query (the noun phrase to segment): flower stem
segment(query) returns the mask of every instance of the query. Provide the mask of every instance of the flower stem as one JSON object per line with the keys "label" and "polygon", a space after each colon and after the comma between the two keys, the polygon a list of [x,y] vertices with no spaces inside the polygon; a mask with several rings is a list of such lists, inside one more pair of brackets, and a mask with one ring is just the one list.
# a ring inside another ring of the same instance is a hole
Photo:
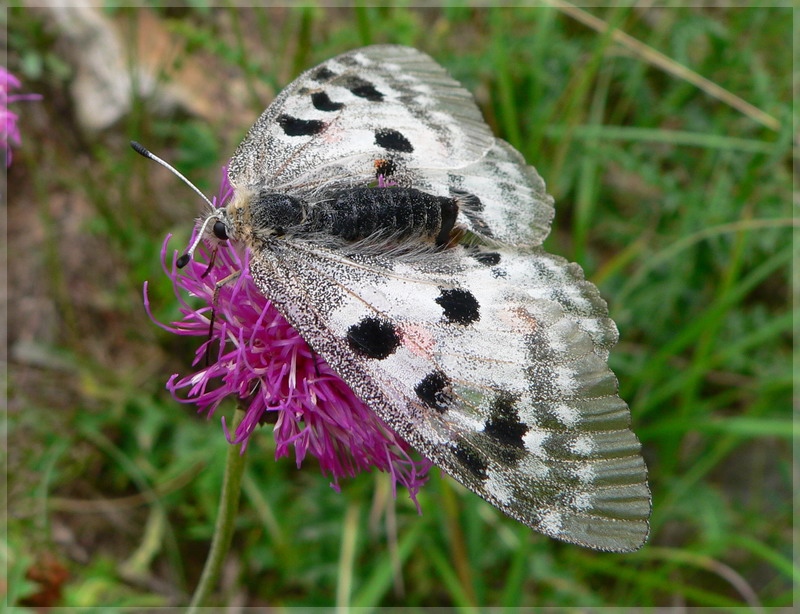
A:
{"label": "flower stem", "polygon": [[[196,588],[188,610],[189,614],[196,614],[201,606],[207,605],[207,601],[217,584],[219,579],[222,567],[231,544],[239,503],[242,477],[245,464],[245,457],[238,446],[231,445],[228,449],[217,520],[210,550],[199,582]],[[245,416],[245,412],[241,407],[237,406],[230,432],[235,432],[236,428]]]}

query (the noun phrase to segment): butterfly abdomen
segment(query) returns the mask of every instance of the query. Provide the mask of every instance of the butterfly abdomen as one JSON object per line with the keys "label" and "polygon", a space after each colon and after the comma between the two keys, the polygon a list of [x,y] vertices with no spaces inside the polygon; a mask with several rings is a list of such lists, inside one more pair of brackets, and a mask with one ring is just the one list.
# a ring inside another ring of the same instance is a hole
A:
{"label": "butterfly abdomen", "polygon": [[438,246],[445,245],[448,241],[459,211],[458,201],[453,198],[436,196],[411,188],[389,187],[385,188],[353,188],[335,192],[329,197],[313,203],[286,194],[261,192],[249,206],[249,220],[254,230],[278,236],[327,235],[348,241],[356,241],[376,237],[408,240],[418,238],[428,242],[432,241]]}
{"label": "butterfly abdomen", "polygon": [[411,188],[390,187],[386,188],[354,188],[334,193],[330,198],[315,204],[309,211],[309,217],[303,226],[310,232],[324,232],[348,241],[355,241],[377,236],[410,239],[417,237],[441,245],[446,244],[457,217],[458,205],[454,199],[436,196]]}

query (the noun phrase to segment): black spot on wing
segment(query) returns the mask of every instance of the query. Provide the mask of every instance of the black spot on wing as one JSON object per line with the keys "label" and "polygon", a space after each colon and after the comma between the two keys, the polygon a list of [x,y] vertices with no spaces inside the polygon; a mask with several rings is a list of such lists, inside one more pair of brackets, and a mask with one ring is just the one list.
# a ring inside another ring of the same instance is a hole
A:
{"label": "black spot on wing", "polygon": [[[552,343],[547,334],[547,329],[542,326],[531,314],[527,314],[527,318],[531,321],[532,325],[524,336],[525,345],[530,363],[547,365],[548,364],[555,364],[558,359],[558,352],[552,345]],[[527,367],[525,371],[533,371],[532,367]],[[531,372],[529,379],[536,376]]]}
{"label": "black spot on wing", "polygon": [[442,307],[444,316],[449,322],[464,325],[468,325],[479,320],[480,316],[480,307],[478,302],[472,293],[467,290],[456,288],[454,289],[442,289],[440,296],[434,300]]}
{"label": "black spot on wing", "polygon": [[475,448],[468,444],[462,441],[457,441],[454,451],[454,454],[458,461],[471,473],[477,478],[481,480],[486,480],[488,476],[487,472],[488,464]]}
{"label": "black spot on wing", "polygon": [[315,80],[320,82],[324,82],[329,80],[336,76],[336,73],[332,71],[328,68],[324,66],[322,66],[312,73],[311,78]]}
{"label": "black spot on wing", "polygon": [[450,191],[452,195],[459,203],[462,208],[472,211],[483,211],[485,207],[480,199],[476,195],[460,189],[453,188],[451,187]]}
{"label": "black spot on wing", "polygon": [[349,327],[346,336],[351,349],[358,354],[365,357],[381,360],[391,355],[400,346],[400,338],[396,329],[390,322],[373,317],[365,317],[360,322]]}
{"label": "black spot on wing", "polygon": [[344,103],[334,102],[330,99],[326,92],[320,92],[312,93],[311,97],[312,103],[315,108],[321,111],[328,112],[337,111],[341,109],[345,106]]}
{"label": "black spot on wing", "polygon": [[519,397],[506,392],[501,392],[494,401],[490,410],[490,417],[485,421],[484,433],[500,444],[498,452],[500,459],[509,464],[514,464],[525,454],[525,448],[523,438],[530,428],[521,422],[516,404]]}
{"label": "black spot on wing", "polygon": [[[538,258],[529,263],[532,269],[543,281],[552,282],[556,282],[556,273],[551,268],[546,265],[544,260]],[[555,287],[554,283],[550,286]]]}
{"label": "black spot on wing", "polygon": [[481,213],[486,208],[481,200],[475,195],[451,185],[450,191],[452,195],[458,203],[461,210],[470,222],[475,231],[487,237],[492,237],[493,233]]}
{"label": "black spot on wing", "polygon": [[343,85],[354,95],[372,102],[379,102],[383,100],[384,96],[380,91],[378,91],[372,83],[359,77],[354,76],[347,78]]}
{"label": "black spot on wing", "polygon": [[287,136],[311,136],[317,134],[323,130],[326,124],[319,120],[305,120],[293,117],[286,114],[282,114],[277,119],[278,124],[280,125]]}
{"label": "black spot on wing", "polygon": [[375,131],[375,144],[386,149],[401,152],[410,153],[414,151],[413,147],[406,137],[396,130],[390,129],[380,129]]}
{"label": "black spot on wing", "polygon": [[464,210],[464,214],[471,223],[474,230],[482,235],[486,237],[493,237],[494,235],[488,224],[479,213],[473,212],[475,211]]}
{"label": "black spot on wing", "polygon": [[485,266],[495,266],[501,262],[501,255],[497,252],[490,252],[481,250],[477,248],[473,248],[468,250],[469,255],[479,263]]}
{"label": "black spot on wing", "polygon": [[451,381],[443,371],[436,370],[427,375],[415,386],[414,391],[423,403],[441,413],[445,412],[452,401],[450,390]]}

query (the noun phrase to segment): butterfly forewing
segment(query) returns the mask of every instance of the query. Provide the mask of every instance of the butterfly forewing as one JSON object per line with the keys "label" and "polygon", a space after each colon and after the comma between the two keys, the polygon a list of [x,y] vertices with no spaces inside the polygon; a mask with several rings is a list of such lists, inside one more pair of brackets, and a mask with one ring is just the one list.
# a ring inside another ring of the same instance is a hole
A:
{"label": "butterfly forewing", "polygon": [[553,213],[552,198],[545,193],[543,180],[510,146],[494,137],[483,119],[473,97],[428,56],[414,49],[396,46],[374,46],[343,54],[304,73],[283,90],[252,127],[230,161],[228,173],[231,184],[239,190],[284,192],[318,199],[337,189],[374,183],[378,173],[395,183],[443,196],[458,192],[468,193],[459,221],[466,228],[490,237],[509,244],[537,245],[547,236]]}

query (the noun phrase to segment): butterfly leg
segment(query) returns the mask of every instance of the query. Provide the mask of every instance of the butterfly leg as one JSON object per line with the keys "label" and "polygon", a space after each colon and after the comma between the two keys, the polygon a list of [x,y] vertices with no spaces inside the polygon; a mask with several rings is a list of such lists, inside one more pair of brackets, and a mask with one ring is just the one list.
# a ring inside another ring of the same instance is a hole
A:
{"label": "butterfly leg", "polygon": [[[216,283],[212,299],[212,307],[209,325],[208,340],[205,356],[205,366],[207,367],[211,364],[210,357],[210,342],[213,334],[216,317],[216,307],[218,300],[219,292],[222,287],[238,279],[241,275],[242,271],[236,271]],[[205,276],[210,268],[203,274]],[[217,254],[215,250],[214,255]]]}

